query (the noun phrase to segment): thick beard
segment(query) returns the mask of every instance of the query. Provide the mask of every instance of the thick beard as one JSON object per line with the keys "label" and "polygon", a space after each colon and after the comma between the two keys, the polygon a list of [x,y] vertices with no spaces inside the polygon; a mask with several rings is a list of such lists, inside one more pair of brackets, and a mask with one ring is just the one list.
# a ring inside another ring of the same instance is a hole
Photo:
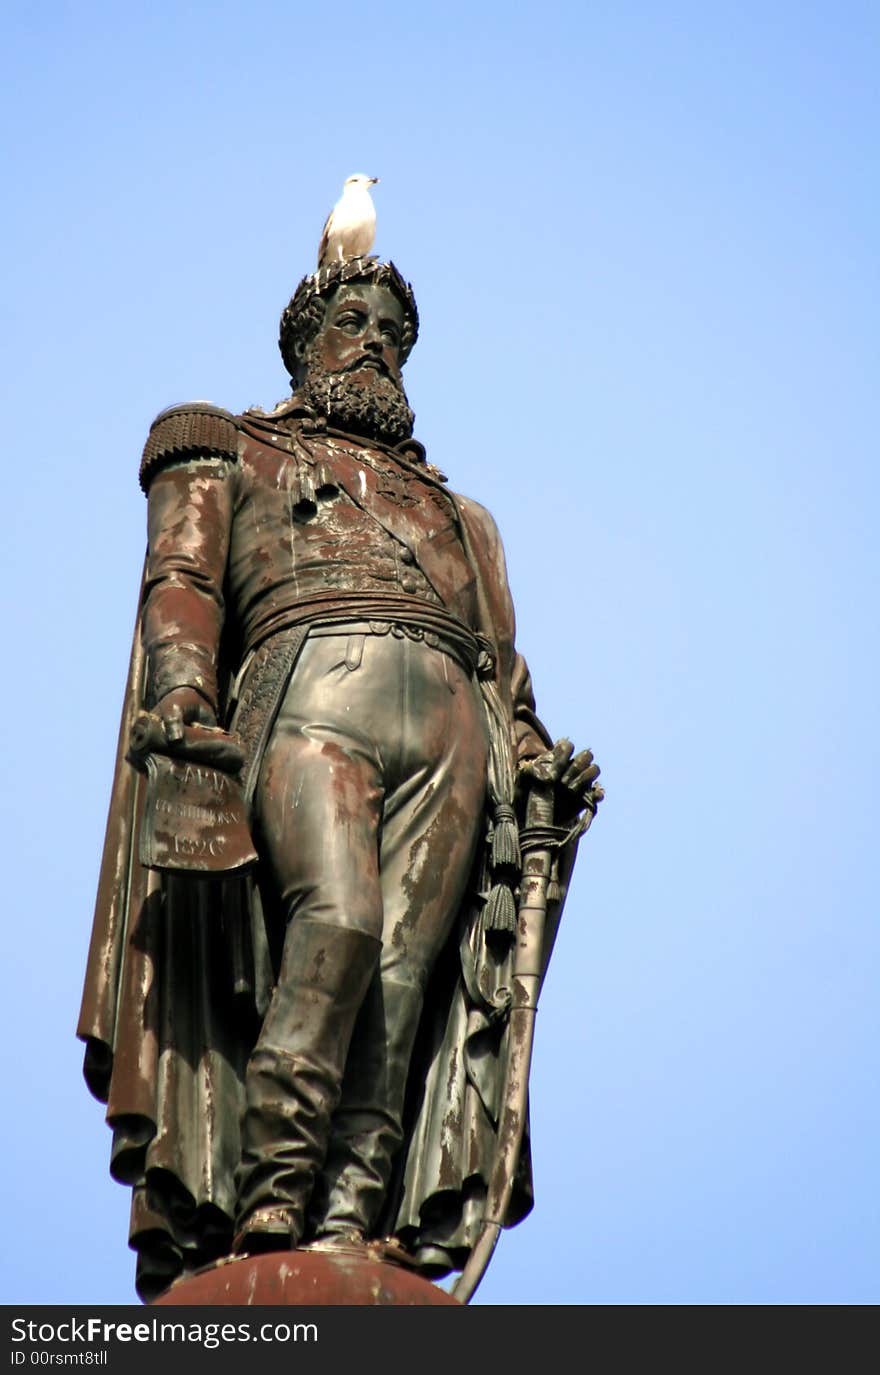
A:
{"label": "thick beard", "polygon": [[311,364],[300,392],[307,404],[326,418],[331,427],[377,440],[392,446],[412,435],[414,419],[403,388],[390,376],[370,369],[366,374],[370,380],[366,384],[362,379],[365,374],[329,373],[320,370]]}

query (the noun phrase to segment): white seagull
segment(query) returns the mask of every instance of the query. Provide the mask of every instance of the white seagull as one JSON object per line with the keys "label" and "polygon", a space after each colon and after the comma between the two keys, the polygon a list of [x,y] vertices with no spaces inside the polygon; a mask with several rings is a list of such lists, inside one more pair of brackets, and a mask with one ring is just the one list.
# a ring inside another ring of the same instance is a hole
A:
{"label": "white seagull", "polygon": [[355,174],[345,179],[342,195],[333,208],[324,226],[319,247],[318,260],[319,268],[333,261],[366,255],[373,245],[376,225],[376,214],[369,190],[370,186],[378,183],[379,179],[361,174]]}

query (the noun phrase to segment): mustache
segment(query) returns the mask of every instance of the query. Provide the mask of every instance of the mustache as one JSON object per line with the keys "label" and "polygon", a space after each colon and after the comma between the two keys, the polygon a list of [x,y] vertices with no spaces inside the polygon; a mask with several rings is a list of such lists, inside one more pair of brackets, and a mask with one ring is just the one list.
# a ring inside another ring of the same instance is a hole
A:
{"label": "mustache", "polygon": [[344,368],[343,372],[347,373],[360,371],[366,368],[372,369],[387,377],[392,377],[392,373],[383,360],[375,355],[369,354],[355,360]]}

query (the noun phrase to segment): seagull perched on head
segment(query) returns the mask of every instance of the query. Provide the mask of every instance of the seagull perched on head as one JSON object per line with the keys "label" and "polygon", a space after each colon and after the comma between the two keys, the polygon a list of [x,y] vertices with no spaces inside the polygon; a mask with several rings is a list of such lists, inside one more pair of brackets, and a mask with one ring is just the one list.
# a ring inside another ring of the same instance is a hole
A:
{"label": "seagull perched on head", "polygon": [[375,235],[376,214],[369,190],[370,185],[378,183],[379,179],[361,174],[355,174],[345,179],[342,195],[333,208],[325,223],[319,247],[318,262],[319,268],[332,261],[366,255],[372,247]]}

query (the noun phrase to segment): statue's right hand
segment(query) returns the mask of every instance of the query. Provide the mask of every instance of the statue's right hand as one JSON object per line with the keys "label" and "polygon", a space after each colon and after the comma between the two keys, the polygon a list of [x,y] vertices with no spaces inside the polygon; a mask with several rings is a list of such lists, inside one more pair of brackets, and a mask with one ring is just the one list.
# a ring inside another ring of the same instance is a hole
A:
{"label": "statue's right hand", "polygon": [[204,697],[195,689],[188,687],[181,687],[172,690],[159,700],[153,708],[153,713],[161,719],[168,744],[176,744],[183,738],[184,726],[195,723],[207,726],[217,726],[216,713]]}

